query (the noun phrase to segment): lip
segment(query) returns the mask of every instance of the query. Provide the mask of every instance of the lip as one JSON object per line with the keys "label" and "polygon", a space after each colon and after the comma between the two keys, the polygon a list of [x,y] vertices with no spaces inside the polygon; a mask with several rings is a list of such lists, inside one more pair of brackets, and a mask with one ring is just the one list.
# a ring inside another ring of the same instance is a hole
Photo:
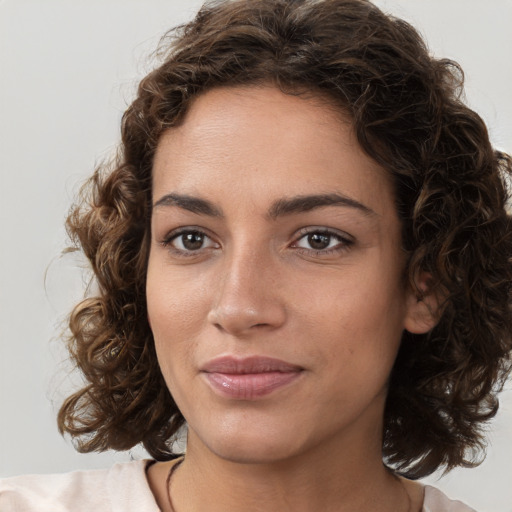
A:
{"label": "lip", "polygon": [[207,362],[200,370],[213,391],[224,397],[241,400],[254,400],[266,396],[298,379],[303,371],[302,367],[278,359],[262,356],[255,356],[244,358],[239,358],[231,356],[223,356]]}

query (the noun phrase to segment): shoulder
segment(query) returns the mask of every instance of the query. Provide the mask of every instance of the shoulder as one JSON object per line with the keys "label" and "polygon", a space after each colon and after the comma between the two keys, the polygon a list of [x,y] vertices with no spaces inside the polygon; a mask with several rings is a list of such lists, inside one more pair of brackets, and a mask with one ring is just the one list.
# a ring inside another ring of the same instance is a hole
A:
{"label": "shoulder", "polygon": [[148,460],[115,464],[111,469],[101,470],[75,471],[70,473],[47,475],[28,475],[8,478],[0,480],[0,511],[5,512],[69,512],[89,512],[93,510],[97,512],[159,512],[146,479],[145,472]]}
{"label": "shoulder", "polygon": [[425,488],[423,512],[476,512],[475,510],[459,501],[451,500],[437,488],[427,485]]}

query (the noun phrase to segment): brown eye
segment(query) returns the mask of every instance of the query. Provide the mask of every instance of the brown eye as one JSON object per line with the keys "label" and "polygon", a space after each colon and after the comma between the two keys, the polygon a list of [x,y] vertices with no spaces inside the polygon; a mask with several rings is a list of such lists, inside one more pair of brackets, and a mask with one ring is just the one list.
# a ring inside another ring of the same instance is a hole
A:
{"label": "brown eye", "polygon": [[197,232],[192,232],[184,234],[177,238],[181,238],[183,247],[188,250],[197,250],[201,248],[204,242],[204,234]]}
{"label": "brown eye", "polygon": [[354,242],[350,235],[327,229],[328,228],[316,230],[309,228],[309,231],[303,230],[303,234],[292,246],[307,251],[314,251],[316,255],[320,256],[323,254],[327,255],[347,250]]}
{"label": "brown eye", "polygon": [[327,248],[330,244],[332,238],[330,235],[321,233],[312,233],[306,236],[310,247],[316,250],[321,250]]}
{"label": "brown eye", "polygon": [[199,251],[203,249],[217,247],[213,240],[204,233],[196,230],[185,230],[171,236],[164,244],[181,253],[190,253]]}

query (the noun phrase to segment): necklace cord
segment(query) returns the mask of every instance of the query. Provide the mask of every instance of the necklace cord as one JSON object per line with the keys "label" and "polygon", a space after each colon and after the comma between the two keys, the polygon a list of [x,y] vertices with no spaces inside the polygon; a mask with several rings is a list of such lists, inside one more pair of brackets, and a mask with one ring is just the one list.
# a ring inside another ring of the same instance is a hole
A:
{"label": "necklace cord", "polygon": [[174,464],[173,465],[170,469],[166,479],[166,489],[168,501],[169,508],[170,512],[175,512],[172,502],[170,490],[170,486],[171,478],[174,472],[181,464],[184,460],[184,456],[183,458]]}

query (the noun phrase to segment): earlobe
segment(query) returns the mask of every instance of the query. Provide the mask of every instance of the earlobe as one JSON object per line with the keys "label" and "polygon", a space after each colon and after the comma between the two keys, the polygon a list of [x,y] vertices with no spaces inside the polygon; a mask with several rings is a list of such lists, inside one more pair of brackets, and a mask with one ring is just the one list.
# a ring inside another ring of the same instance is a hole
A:
{"label": "earlobe", "polygon": [[433,279],[430,273],[422,271],[418,275],[413,284],[409,285],[409,289],[407,295],[406,306],[407,310],[404,322],[404,329],[413,334],[425,334],[434,328],[437,324],[441,316],[441,301],[438,293],[433,288]]}

